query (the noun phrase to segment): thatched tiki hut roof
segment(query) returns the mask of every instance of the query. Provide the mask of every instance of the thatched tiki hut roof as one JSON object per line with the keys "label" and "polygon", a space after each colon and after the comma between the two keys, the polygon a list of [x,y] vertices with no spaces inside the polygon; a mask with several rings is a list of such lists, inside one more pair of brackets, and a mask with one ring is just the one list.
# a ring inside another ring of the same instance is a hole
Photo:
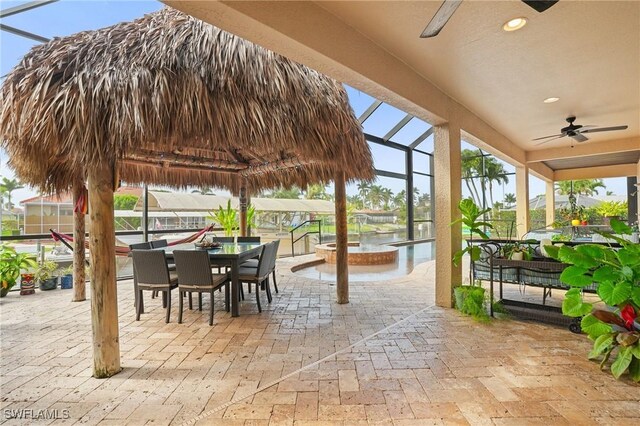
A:
{"label": "thatched tiki hut roof", "polygon": [[6,78],[1,90],[0,131],[3,147],[9,152],[10,164],[21,179],[48,192],[70,190],[75,174],[99,163],[116,163],[120,178],[130,183],[151,183],[175,186],[200,185],[226,187],[237,193],[243,177],[250,191],[293,183],[303,187],[312,182],[333,180],[336,171],[344,171],[347,179],[370,179],[374,176],[371,155],[341,84],[317,72],[169,7],[135,21],[55,39],[32,49]]}
{"label": "thatched tiki hut roof", "polygon": [[[87,178],[89,190],[91,281],[94,377],[108,377],[120,371],[118,319],[114,261],[113,182],[118,178],[130,183],[151,183],[180,187],[195,185],[223,187],[240,194],[274,186],[335,181],[338,260],[338,303],[348,302],[346,206],[345,181],[374,178],[371,154],[341,84],[308,68],[168,7],[135,21],[53,40],[32,49],[6,78],[0,91],[0,142],[19,178],[50,193],[73,189],[75,198],[82,197],[82,184]],[[84,247],[80,242],[74,258],[75,276],[82,286]],[[84,239],[84,215],[76,214],[76,243]],[[237,279],[232,286],[232,301],[238,301]],[[237,315],[237,305],[232,304],[232,314]]]}

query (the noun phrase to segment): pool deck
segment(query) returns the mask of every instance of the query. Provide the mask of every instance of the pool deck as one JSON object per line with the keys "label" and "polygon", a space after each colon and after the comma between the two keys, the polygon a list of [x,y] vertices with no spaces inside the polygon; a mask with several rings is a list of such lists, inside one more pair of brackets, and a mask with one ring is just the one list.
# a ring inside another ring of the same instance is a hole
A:
{"label": "pool deck", "polygon": [[434,307],[434,262],[419,264],[410,275],[390,281],[352,282],[349,305],[335,304],[335,287],[326,282],[299,277],[289,271],[298,258],[278,262],[278,293],[259,315],[251,293],[241,305],[241,317],[233,318],[222,309],[222,297],[217,298],[214,326],[207,326],[208,299],[205,295],[204,312],[186,311],[184,324],[176,324],[177,302],[173,305],[172,322],[166,325],[160,299],[146,299],[147,313],[135,322],[131,280],[118,283],[118,292],[122,372],[112,378],[99,380],[91,377],[91,335],[90,302],[71,303],[71,291],[58,290],[21,297],[13,292],[0,301],[0,350],[1,422],[8,424],[30,423],[6,417],[10,410],[27,409],[69,410],[70,419],[30,422],[34,424],[144,425],[180,424],[193,420],[196,425],[408,425],[445,424],[470,425],[588,424],[627,425],[640,423],[640,387],[626,380],[617,381],[585,358],[591,344],[587,338],[557,327],[506,320],[480,324],[454,310]]}

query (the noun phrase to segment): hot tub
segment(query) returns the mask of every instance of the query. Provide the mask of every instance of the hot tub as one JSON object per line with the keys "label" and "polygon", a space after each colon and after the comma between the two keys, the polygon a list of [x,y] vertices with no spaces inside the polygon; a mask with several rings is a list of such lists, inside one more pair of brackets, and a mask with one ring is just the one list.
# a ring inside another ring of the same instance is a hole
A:
{"label": "hot tub", "polygon": [[[358,243],[348,243],[348,265],[378,265],[394,263],[398,261],[398,247],[382,245],[361,245]],[[327,264],[336,264],[336,244],[334,243],[315,245],[316,256],[323,258]]]}

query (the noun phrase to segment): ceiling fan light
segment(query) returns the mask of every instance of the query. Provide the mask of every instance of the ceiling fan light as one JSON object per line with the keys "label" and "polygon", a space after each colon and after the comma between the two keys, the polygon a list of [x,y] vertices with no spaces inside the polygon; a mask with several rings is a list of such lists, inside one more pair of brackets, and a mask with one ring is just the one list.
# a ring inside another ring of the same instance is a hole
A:
{"label": "ceiling fan light", "polygon": [[556,97],[550,97],[545,99],[544,98],[543,102],[548,104],[549,103],[553,103],[559,101],[560,98]]}
{"label": "ceiling fan light", "polygon": [[503,30],[509,32],[518,30],[522,28],[526,25],[527,21],[527,19],[523,17],[518,17],[510,20],[506,22],[503,26]]}

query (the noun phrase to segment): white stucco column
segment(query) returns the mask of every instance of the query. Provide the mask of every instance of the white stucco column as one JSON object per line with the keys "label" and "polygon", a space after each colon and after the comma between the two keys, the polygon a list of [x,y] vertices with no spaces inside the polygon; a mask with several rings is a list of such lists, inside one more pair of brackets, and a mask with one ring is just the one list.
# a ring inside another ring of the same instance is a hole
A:
{"label": "white stucco column", "polygon": [[529,173],[527,165],[516,166],[516,221],[518,238],[521,238],[528,232],[530,223],[529,204]]}
{"label": "white stucco column", "polygon": [[638,214],[636,220],[640,225],[640,159],[637,164],[637,171],[636,175],[637,177],[636,184],[637,182],[636,190],[637,191],[636,197],[638,206],[637,210]]}
{"label": "white stucco column", "polygon": [[434,127],[434,170],[435,190],[434,194],[436,210],[435,214],[436,254],[435,279],[436,305],[444,307],[452,307],[452,288],[462,284],[462,273],[461,266],[454,266],[452,262],[453,253],[461,248],[462,236],[461,224],[451,227],[450,223],[461,216],[457,207],[462,195],[460,128],[454,122]]}
{"label": "white stucco column", "polygon": [[551,226],[555,220],[555,192],[554,181],[546,181],[545,203],[546,205],[546,219],[545,223],[547,227]]}

